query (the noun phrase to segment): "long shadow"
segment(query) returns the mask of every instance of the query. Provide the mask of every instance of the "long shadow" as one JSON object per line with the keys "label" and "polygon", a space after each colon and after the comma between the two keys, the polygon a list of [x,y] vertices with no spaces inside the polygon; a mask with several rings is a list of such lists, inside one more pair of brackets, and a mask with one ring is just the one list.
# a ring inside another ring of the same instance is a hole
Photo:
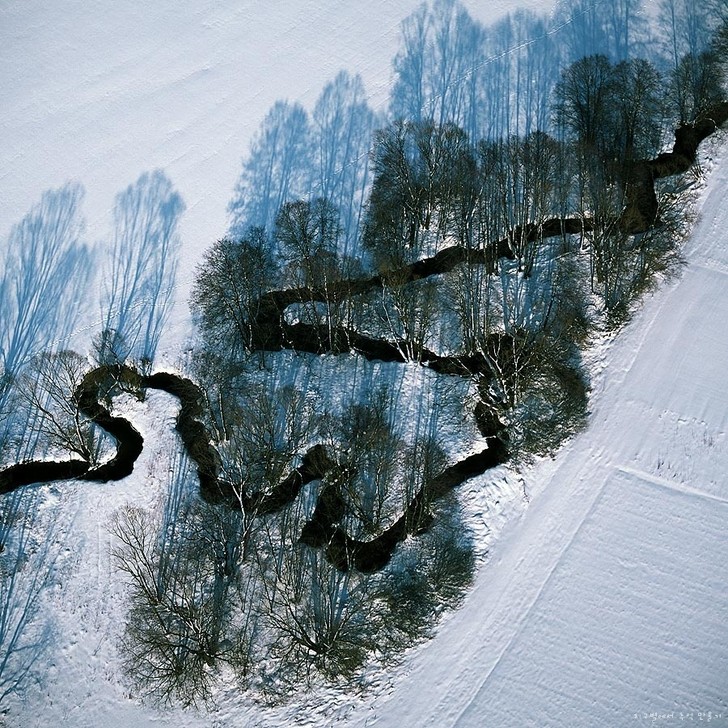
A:
{"label": "long shadow", "polygon": [[49,518],[39,506],[37,492],[21,491],[4,498],[0,507],[0,707],[9,695],[21,696],[31,682],[39,683],[43,677],[40,668],[47,662],[49,649],[52,644],[52,623],[38,612],[44,590],[58,577],[57,562],[61,549],[67,547],[69,534],[61,530],[67,528],[60,519]]}
{"label": "long shadow", "polygon": [[102,322],[103,330],[99,346],[101,358],[105,361],[123,361],[130,356],[140,360],[153,361],[164,324],[168,318],[180,244],[177,227],[185,208],[182,198],[174,189],[171,182],[161,170],[143,173],[137,181],[117,195],[114,210],[114,228],[110,266],[103,303]]}
{"label": "long shadow", "polygon": [[373,132],[382,121],[369,107],[361,78],[342,71],[322,91],[310,115],[301,105],[278,100],[266,115],[243,163],[241,173],[228,208],[230,219],[229,234],[232,238],[241,239],[251,227],[263,228],[269,232],[274,229],[278,213],[286,202],[299,199],[325,198],[337,211],[341,229],[338,252],[344,255],[357,255],[367,191],[371,182],[370,153]]}
{"label": "long shadow", "polygon": [[6,409],[10,392],[10,383],[34,355],[53,348],[54,343],[68,338],[76,326],[87,300],[87,286],[94,264],[94,256],[82,239],[84,221],[81,210],[84,191],[82,185],[69,183],[60,188],[46,191],[23,219],[12,227],[0,265],[0,413]]}
{"label": "long shadow", "polygon": [[243,163],[242,173],[237,183],[234,195],[228,206],[230,218],[230,236],[241,238],[250,227],[261,227],[272,230],[278,211],[287,200],[303,196],[310,188],[311,148],[309,115],[301,105],[278,100],[269,111],[253,141],[247,158]]}
{"label": "long shadow", "polygon": [[340,253],[355,256],[361,235],[362,217],[371,177],[369,153],[375,128],[380,120],[367,104],[365,91],[361,78],[341,71],[334,80],[325,86],[312,112],[312,149],[315,173],[309,195],[328,199],[339,212],[341,229]]}
{"label": "long shadow", "polygon": [[[526,136],[534,130],[548,131],[553,126],[549,115],[550,97],[562,68],[585,56],[603,54],[616,63],[638,56],[649,57],[659,65],[659,43],[648,42],[647,15],[641,10],[642,0],[595,2],[591,0],[567,0],[560,2],[550,15],[520,9],[487,26],[475,20],[463,5],[452,0],[434,0],[422,4],[401,23],[399,49],[393,61],[394,80],[390,96],[390,117],[416,122],[453,123],[466,131],[471,139],[499,139],[512,135]],[[681,48],[680,56],[689,50],[697,55],[707,46],[707,28],[700,26],[701,37],[691,49]],[[678,27],[700,27],[699,12],[677,19]]]}
{"label": "long shadow", "polygon": [[[103,365],[85,374],[76,396],[81,412],[111,435],[118,443],[116,455],[108,462],[93,468],[85,461],[19,463],[0,471],[0,493],[9,493],[31,483],[72,477],[92,481],[120,480],[131,472],[144,443],[141,436],[127,420],[113,416],[100,400],[118,385],[140,394],[149,387],[165,391],[179,398],[180,406],[176,426],[189,457],[195,462],[202,496],[211,502],[242,505],[261,514],[277,511],[294,500],[305,483],[324,477],[334,464],[321,444],[305,453],[302,463],[265,496],[242,494],[220,477],[220,455],[211,443],[212,438],[200,418],[203,411],[203,392],[192,381],[167,372],[144,376],[128,365]],[[343,500],[333,488],[323,494],[302,534],[302,541],[326,549],[327,557],[340,569],[378,570],[388,562],[397,544],[409,535],[427,527],[430,504],[461,483],[509,459],[506,430],[487,405],[485,387],[481,385],[481,399],[475,409],[475,420],[488,447],[443,470],[425,483],[406,506],[400,519],[373,540],[364,542],[350,537],[340,526]],[[401,344],[369,338],[352,331],[285,322],[285,307],[306,297],[312,300],[323,293],[312,289],[272,291],[260,307],[259,326],[264,323],[268,330],[266,338],[256,343],[261,348],[277,350],[287,348],[319,354],[326,353],[342,354],[355,351],[372,360],[404,362]],[[728,120],[728,102],[717,105],[704,118],[677,130],[673,151],[642,163],[650,172],[651,180],[685,171],[693,162],[700,142]],[[487,384],[490,357],[443,357],[422,348],[417,353],[421,363],[445,375],[479,378]],[[459,256],[452,253],[408,266],[400,281],[438,274],[444,267],[458,264]],[[349,295],[382,283],[377,276],[368,280],[343,281],[338,295]],[[639,207],[646,196],[635,196],[633,202],[641,216],[649,218],[649,206]],[[553,235],[562,235],[566,220],[550,226]],[[499,341],[493,341],[494,352],[501,348]]]}

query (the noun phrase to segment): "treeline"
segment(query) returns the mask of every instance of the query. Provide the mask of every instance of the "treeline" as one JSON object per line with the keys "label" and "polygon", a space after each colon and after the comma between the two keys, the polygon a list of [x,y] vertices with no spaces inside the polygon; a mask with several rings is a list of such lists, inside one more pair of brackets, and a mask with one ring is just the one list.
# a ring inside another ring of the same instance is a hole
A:
{"label": "treeline", "polygon": [[[344,511],[352,535],[376,534],[406,503],[418,485],[398,476],[427,477],[427,470],[411,469],[412,459],[436,469],[439,454],[424,444],[408,447],[387,419],[388,396],[386,389],[373,392],[368,402],[350,403],[338,417],[316,418],[306,397],[292,389],[252,388],[226,411],[227,437],[220,448],[222,472],[235,485],[240,507],[219,507],[199,500],[187,463],[176,460],[169,467],[174,476],[164,501],[153,511],[130,506],[119,511],[111,527],[117,543],[113,558],[130,581],[130,608],[122,643],[126,670],[135,691],[156,701],[195,704],[209,700],[221,675],[231,676],[242,690],[252,688],[268,701],[280,701],[318,676],[336,683],[348,683],[372,655],[386,661],[431,630],[432,616],[446,605],[455,606],[473,576],[473,555],[456,506],[422,537],[405,544],[385,568],[370,574],[335,567],[320,548],[310,547],[318,537],[316,526],[341,517]],[[296,466],[297,453],[314,432],[325,441],[332,461],[325,465],[325,476],[308,485],[288,507],[270,510],[264,505]]]}
{"label": "treeline", "polygon": [[671,103],[681,122],[689,121],[695,109],[688,88],[694,89],[709,78],[708,70],[717,50],[710,45],[727,12],[724,0],[696,3],[691,0],[660,0],[651,16],[644,0],[618,0],[602,3],[574,0],[559,2],[549,18],[531,11],[517,10],[487,28],[476,20],[455,0],[439,0],[423,4],[402,23],[400,49],[394,61],[395,78],[390,101],[390,117],[441,124],[455,123],[473,139],[493,139],[550,130],[549,103],[561,70],[584,57],[600,54],[614,64],[645,57],[667,80],[671,90]]}
{"label": "treeline", "polygon": [[[678,241],[685,227],[685,179],[701,141],[728,119],[722,80],[727,33],[722,2],[661,1],[655,28],[646,25],[639,0],[563,3],[550,21],[521,11],[486,29],[453,0],[435,0],[404,20],[388,113],[371,110],[360,79],[343,72],[325,88],[311,113],[296,103],[276,103],[250,148],[232,201],[230,234],[211,245],[197,271],[191,303],[201,338],[189,367],[208,395],[200,416],[215,445],[211,467],[225,487],[216,506],[197,497],[186,462],[174,458],[169,493],[157,509],[124,508],[111,526],[117,540],[116,562],[130,580],[130,609],[122,641],[126,667],[136,690],[160,700],[193,703],[209,698],[223,671],[274,698],[317,676],[350,679],[368,658],[386,660],[429,631],[443,606],[457,603],[475,568],[472,545],[450,488],[511,456],[522,459],[551,451],[585,423],[588,386],[580,355],[593,327],[621,322],[637,296],[679,258]],[[0,334],[0,454],[5,462],[69,455],[98,465],[110,449],[73,397],[89,366],[87,358],[53,348],[77,326],[74,293],[88,283],[93,255],[81,238],[80,187],[69,186],[47,195],[13,231],[0,282],[4,318]],[[163,173],[143,176],[117,197],[95,359],[104,366],[133,361],[142,373],[150,372],[169,309],[183,202]],[[21,515],[34,505],[24,489],[3,500],[0,510],[1,609],[0,642],[11,656],[0,684],[16,687],[41,654],[22,636],[54,564],[51,550],[40,550],[32,571],[24,567],[32,519]],[[367,387],[344,383],[328,401],[321,391],[331,383],[312,385],[318,355],[352,356],[369,366]],[[475,439],[458,449],[441,437],[446,418],[468,423]],[[405,363],[412,389],[401,395],[375,381]],[[436,403],[415,371],[438,379]],[[70,314],[57,317],[59,301]]]}
{"label": "treeline", "polygon": [[[392,400],[353,401],[327,428],[324,407],[304,391],[281,389],[259,372],[295,364],[274,354],[288,349],[306,356],[358,354],[363,360],[416,364],[471,387],[461,401],[493,453],[501,449],[518,459],[553,450],[586,420],[587,385],[580,354],[593,327],[620,323],[638,295],[679,259],[678,243],[686,225],[686,179],[701,141],[727,119],[721,50],[726,33],[716,6],[708,13],[682,2],[662,2],[657,32],[661,54],[638,54],[656,45],[636,2],[570,5],[551,24],[522,12],[484,30],[455,2],[425,4],[403,24],[389,117],[375,119],[348,93],[360,83],[342,74],[324,93],[311,120],[301,107],[277,104],[254,143],[233,202],[231,234],[213,245],[199,268],[191,303],[203,340],[196,363],[209,397],[208,420],[217,431],[225,469],[242,494],[238,504],[262,502],[284,482],[303,454],[326,453],[327,462],[314,488],[274,515],[238,508],[247,535],[237,540],[247,554],[261,538],[277,556],[256,566],[268,633],[287,636],[271,640],[329,677],[349,671],[341,661],[329,672],[314,640],[292,643],[291,620],[301,627],[300,609],[343,614],[341,603],[323,611],[302,597],[297,607],[265,601],[285,574],[286,589],[323,591],[317,575],[299,570],[302,562],[326,569],[329,600],[342,582],[386,619],[367,618],[372,641],[358,655],[372,654],[400,617],[381,611],[381,598],[358,582],[408,584],[399,558],[449,515],[451,506],[409,507],[436,490],[450,459],[437,435],[436,411],[416,423],[402,421]],[[373,544],[397,523],[406,541],[381,570],[368,576],[356,573],[356,543]],[[427,548],[429,561],[447,563],[464,548],[458,537]],[[370,152],[341,143],[354,126],[373,139]],[[329,104],[341,110],[336,134],[322,123]],[[342,156],[332,168],[326,143],[336,136]],[[257,411],[273,397],[277,403],[260,430]],[[424,630],[438,610],[432,603],[417,630]],[[340,645],[349,656],[352,645],[343,636]]]}
{"label": "treeline", "polygon": [[[272,230],[282,204],[297,199],[327,198],[339,211],[342,228],[342,252],[356,255],[372,173],[369,154],[374,131],[396,120],[440,126],[453,124],[464,131],[471,143],[526,137],[537,131],[559,138],[559,126],[552,113],[553,92],[563,69],[588,56],[603,56],[612,66],[642,58],[647,62],[645,84],[659,83],[663,107],[657,111],[663,131],[694,119],[715,91],[721,51],[714,43],[726,13],[724,0],[696,3],[691,0],[661,0],[651,23],[644,0],[595,3],[578,0],[562,1],[550,17],[519,9],[489,27],[480,24],[455,0],[438,0],[423,4],[401,24],[399,50],[393,62],[394,79],[387,110],[372,110],[360,77],[343,72],[326,86],[310,113],[298,103],[278,101],[266,116],[243,162],[243,170],[230,206],[230,236],[239,238],[250,226]],[[626,65],[622,72],[635,72]]]}

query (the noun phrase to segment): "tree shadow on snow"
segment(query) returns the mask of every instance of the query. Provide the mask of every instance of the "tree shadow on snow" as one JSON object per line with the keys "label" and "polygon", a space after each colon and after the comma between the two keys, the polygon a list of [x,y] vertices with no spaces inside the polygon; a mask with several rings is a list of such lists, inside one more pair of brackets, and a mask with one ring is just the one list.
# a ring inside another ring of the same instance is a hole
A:
{"label": "tree shadow on snow", "polygon": [[174,189],[170,180],[161,170],[143,173],[136,182],[117,195],[114,210],[114,229],[111,248],[111,258],[106,276],[106,285],[102,297],[103,332],[97,346],[101,360],[105,363],[124,361],[130,357],[151,363],[154,359],[161,334],[169,315],[180,243],[177,227],[185,208],[182,198]]}

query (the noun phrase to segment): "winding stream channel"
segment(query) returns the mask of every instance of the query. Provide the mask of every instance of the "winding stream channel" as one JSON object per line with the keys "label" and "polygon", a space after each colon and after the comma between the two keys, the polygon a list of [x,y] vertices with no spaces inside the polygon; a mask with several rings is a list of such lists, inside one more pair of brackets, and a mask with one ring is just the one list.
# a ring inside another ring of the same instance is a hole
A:
{"label": "winding stream channel", "polygon": [[[116,441],[116,454],[107,462],[97,465],[80,460],[19,462],[0,471],[0,495],[35,483],[69,480],[104,482],[122,480],[131,473],[144,445],[142,436],[127,419],[114,416],[100,401],[110,381],[123,383],[124,387],[141,398],[147,389],[157,389],[175,396],[181,403],[175,425],[187,454],[196,466],[201,496],[209,502],[240,507],[240,493],[221,477],[221,458],[202,419],[204,394],[193,381],[165,371],[144,376],[129,365],[100,366],[86,373],[76,393],[79,410]],[[366,542],[352,539],[340,526],[344,498],[334,485],[323,488],[311,518],[302,529],[301,541],[315,548],[324,548],[328,559],[339,568],[373,572],[386,565],[398,544],[410,534],[427,526],[428,505],[469,479],[509,460],[508,441],[504,426],[484,403],[490,370],[485,356],[441,356],[423,349],[415,357],[422,364],[443,375],[478,377],[481,399],[473,413],[486,447],[450,466],[424,484],[395,523],[378,536]],[[372,339],[347,329],[286,322],[284,312],[293,303],[324,300],[333,293],[309,289],[289,289],[269,292],[260,299],[257,318],[250,324],[254,349],[271,351],[289,349],[316,354],[358,354],[370,360],[405,362],[405,342]],[[720,104],[693,124],[677,129],[674,150],[659,157],[634,163],[620,225],[629,233],[644,232],[656,223],[657,210],[654,180],[687,171],[695,160],[699,144],[728,120],[728,103]],[[294,501],[304,485],[322,477],[334,466],[323,445],[316,445],[303,454],[301,462],[272,492],[264,495],[242,495],[244,507],[261,515],[275,512]],[[394,277],[402,284],[449,271],[463,262],[489,264],[496,257],[513,257],[507,241],[501,241],[490,251],[472,251],[455,245],[430,258],[407,266]],[[527,233],[545,238],[590,230],[590,220],[568,218],[548,220]],[[338,283],[333,295],[341,297],[359,294],[383,286],[380,276]]]}

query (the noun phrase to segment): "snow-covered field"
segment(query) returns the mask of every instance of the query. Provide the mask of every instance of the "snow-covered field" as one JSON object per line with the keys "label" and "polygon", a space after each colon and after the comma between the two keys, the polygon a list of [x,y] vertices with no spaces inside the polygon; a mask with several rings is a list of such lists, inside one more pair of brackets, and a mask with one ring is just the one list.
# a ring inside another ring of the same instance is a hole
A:
{"label": "snow-covered field", "polygon": [[[400,22],[420,4],[420,0],[369,0],[362,2],[331,0],[156,1],[132,0],[111,3],[100,0],[4,0],[0,5],[0,130],[0,241],[48,188],[56,188],[72,179],[84,185],[88,242],[107,245],[111,234],[114,197],[144,173],[160,168],[171,179],[187,207],[180,224],[183,251],[174,300],[174,313],[162,343],[173,362],[178,346],[189,333],[188,297],[193,270],[203,251],[228,230],[227,206],[240,173],[240,162],[265,114],[277,99],[299,101],[310,110],[327,82],[342,69],[362,76],[370,105],[376,110],[386,110],[393,57],[397,49]],[[517,6],[547,12],[554,3],[535,0],[494,0],[484,3],[471,0],[464,4],[476,19],[490,23]]]}
{"label": "snow-covered field", "polygon": [[355,725],[400,726],[602,726],[681,725],[695,723],[728,724],[728,541],[724,535],[728,514],[728,387],[724,386],[728,357],[725,322],[728,318],[728,210],[724,204],[728,180],[728,160],[724,157],[710,177],[699,218],[686,251],[688,264],[681,278],[648,298],[641,312],[609,349],[604,372],[597,381],[590,426],[555,459],[529,473],[530,506],[499,540],[465,605],[433,639],[409,660],[410,672]]}
{"label": "snow-covered field", "polygon": [[[211,714],[179,711],[159,713],[128,698],[115,670],[116,642],[124,612],[122,584],[111,563],[108,518],[124,502],[152,503],[163,486],[173,441],[171,400],[161,394],[126,409],[149,443],[133,477],[119,484],[47,487],[65,521],[58,525],[57,579],[46,605],[58,618],[48,657],[46,682],[12,705],[8,726],[102,728],[307,725],[448,726],[537,726],[728,725],[728,542],[722,533],[728,520],[728,391],[724,379],[728,364],[728,251],[725,191],[728,187],[728,159],[722,159],[709,179],[683,276],[648,298],[641,312],[608,350],[605,370],[597,381],[590,428],[557,457],[527,474],[529,509],[505,527],[463,608],[450,617],[434,640],[412,651],[400,672],[371,693],[305,710],[263,711],[231,689]],[[373,107],[384,106],[399,21],[420,3],[416,0],[341,2],[330,0],[215,2],[103,2],[99,0],[5,1],[0,5],[0,129],[0,240],[46,190],[73,179],[85,185],[89,242],[108,238],[114,195],[145,171],[161,167],[171,178],[188,206],[180,228],[184,253],[172,321],[163,344],[163,358],[174,363],[188,331],[187,298],[190,274],[202,251],[226,229],[226,207],[252,134],[275,98],[290,98],[311,105],[323,86],[341,67],[362,74]],[[464,2],[474,16],[486,22],[515,7],[546,8],[536,1]],[[520,512],[520,485],[496,490],[514,504],[510,511]]]}

